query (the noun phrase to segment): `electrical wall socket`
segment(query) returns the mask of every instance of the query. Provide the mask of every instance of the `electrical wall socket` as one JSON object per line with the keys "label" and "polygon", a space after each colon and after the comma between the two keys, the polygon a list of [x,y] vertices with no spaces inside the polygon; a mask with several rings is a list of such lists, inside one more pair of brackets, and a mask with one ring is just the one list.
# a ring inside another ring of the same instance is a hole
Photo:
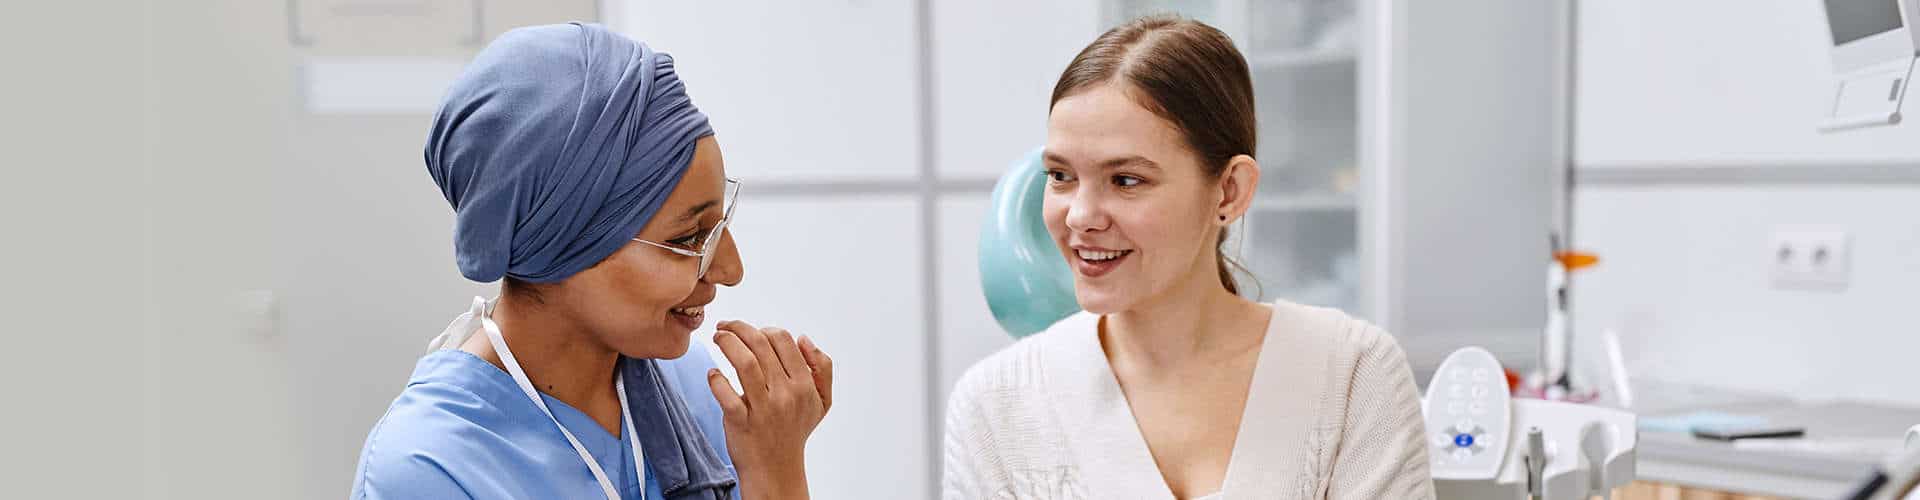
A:
{"label": "electrical wall socket", "polygon": [[1790,228],[1778,228],[1774,231],[1768,250],[1774,288],[1843,291],[1849,283],[1850,261],[1849,236],[1843,231],[1831,228],[1794,227]]}

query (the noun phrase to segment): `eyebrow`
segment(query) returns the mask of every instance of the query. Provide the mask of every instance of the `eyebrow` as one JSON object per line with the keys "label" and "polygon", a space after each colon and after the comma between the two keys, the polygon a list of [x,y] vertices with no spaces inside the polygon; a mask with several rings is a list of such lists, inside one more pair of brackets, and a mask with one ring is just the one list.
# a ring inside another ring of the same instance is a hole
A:
{"label": "eyebrow", "polygon": [[[1128,166],[1137,166],[1146,168],[1159,169],[1160,167],[1156,162],[1138,155],[1130,155],[1123,157],[1111,159],[1100,162],[1099,166],[1105,168],[1118,168]],[[1072,164],[1064,157],[1052,152],[1047,152],[1043,155],[1046,161],[1066,165]]]}
{"label": "eyebrow", "polygon": [[719,200],[710,200],[694,206],[678,217],[677,221],[688,221],[692,220],[701,213],[719,204]]}

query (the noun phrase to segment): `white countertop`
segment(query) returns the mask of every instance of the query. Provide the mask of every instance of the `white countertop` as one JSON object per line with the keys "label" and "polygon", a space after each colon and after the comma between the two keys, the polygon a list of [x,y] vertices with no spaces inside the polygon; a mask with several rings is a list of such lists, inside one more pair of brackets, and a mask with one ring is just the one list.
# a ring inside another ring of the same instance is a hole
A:
{"label": "white countertop", "polygon": [[1784,397],[1704,388],[1634,383],[1638,399],[1634,412],[1645,418],[1709,411],[1766,417],[1771,424],[1805,427],[1806,435],[1800,438],[1744,440],[1731,443],[1693,438],[1689,433],[1641,432],[1636,473],[1638,479],[1733,492],[1797,498],[1839,498],[1866,477],[1887,453],[1899,449],[1906,429],[1920,422],[1920,409],[1847,401],[1797,401]]}

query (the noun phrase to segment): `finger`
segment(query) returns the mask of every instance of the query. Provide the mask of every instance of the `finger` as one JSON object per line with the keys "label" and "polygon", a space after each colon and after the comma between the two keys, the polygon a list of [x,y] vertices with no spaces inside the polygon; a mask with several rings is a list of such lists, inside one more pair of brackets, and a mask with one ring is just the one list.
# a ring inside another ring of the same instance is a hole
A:
{"label": "finger", "polygon": [[824,407],[830,410],[832,403],[833,362],[831,358],[813,342],[811,338],[803,336],[799,340],[801,351],[805,357],[812,373],[812,378],[817,391],[821,397]]}
{"label": "finger", "polygon": [[790,379],[807,386],[812,386],[811,370],[806,360],[797,347],[791,333],[783,328],[773,327],[761,329],[768,339],[782,365],[782,368]]}
{"label": "finger", "polygon": [[750,349],[745,345],[736,333],[726,330],[719,330],[713,340],[728,360],[734,367],[742,388],[743,396],[749,400],[753,399],[755,395],[766,393],[768,389],[766,377],[761,368],[760,362]]}
{"label": "finger", "polygon": [[787,377],[786,373],[780,365],[779,357],[772,346],[764,331],[742,322],[735,322],[733,331],[751,351],[760,364],[765,377],[765,382],[770,385],[777,383],[784,382]]}
{"label": "finger", "polygon": [[710,388],[722,411],[724,418],[737,421],[744,421],[747,415],[747,408],[744,400],[733,389],[726,379],[717,368],[708,370],[707,378]]}

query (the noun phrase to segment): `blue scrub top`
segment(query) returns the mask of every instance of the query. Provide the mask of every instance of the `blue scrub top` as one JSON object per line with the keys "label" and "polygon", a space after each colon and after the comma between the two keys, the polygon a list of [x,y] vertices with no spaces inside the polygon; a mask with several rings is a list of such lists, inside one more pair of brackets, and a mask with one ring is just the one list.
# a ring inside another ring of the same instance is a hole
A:
{"label": "blue scrub top", "polygon": [[[421,357],[407,386],[371,432],[362,450],[351,499],[450,499],[559,498],[598,499],[605,496],[593,475],[553,422],[532,403],[507,373],[468,352],[446,348]],[[585,446],[627,500],[664,500],[663,491],[649,468],[645,478],[635,478],[634,453],[628,440],[609,433],[585,413],[542,393],[555,418]],[[679,390],[700,429],[729,467],[719,407],[704,382],[713,361],[696,347],[688,356],[660,362],[664,377]]]}

